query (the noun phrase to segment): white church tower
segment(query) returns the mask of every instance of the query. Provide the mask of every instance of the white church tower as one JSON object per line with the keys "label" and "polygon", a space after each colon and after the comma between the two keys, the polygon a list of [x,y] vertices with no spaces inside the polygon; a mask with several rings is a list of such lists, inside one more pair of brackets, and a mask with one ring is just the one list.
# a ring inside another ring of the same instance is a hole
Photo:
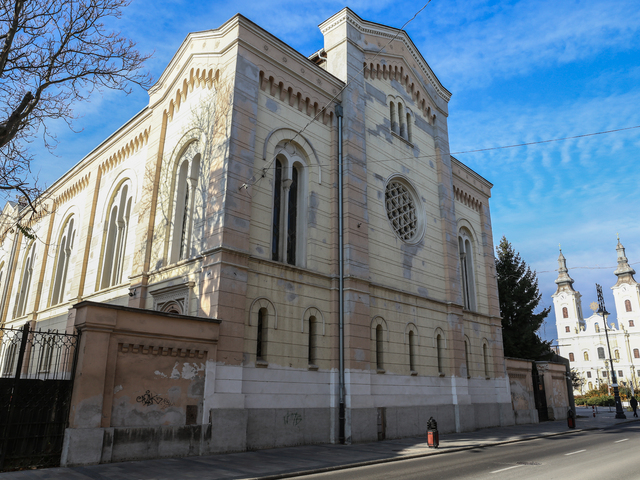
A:
{"label": "white church tower", "polygon": [[581,299],[581,294],[573,289],[572,285],[574,281],[568,274],[568,270],[566,266],[566,260],[560,249],[558,261],[559,266],[558,271],[558,278],[554,281],[557,285],[557,291],[552,296],[554,304],[554,309],[556,317],[556,323],[558,334],[558,343],[562,343],[561,339],[576,335],[585,324],[582,314]]}
{"label": "white church tower", "polygon": [[633,276],[636,272],[628,263],[628,260],[625,254],[625,249],[618,238],[617,249],[617,256],[618,266],[614,273],[618,278],[617,283],[612,287],[617,315],[618,324],[618,328],[625,327],[634,326],[634,320],[637,321],[640,310],[640,286],[635,280]]}

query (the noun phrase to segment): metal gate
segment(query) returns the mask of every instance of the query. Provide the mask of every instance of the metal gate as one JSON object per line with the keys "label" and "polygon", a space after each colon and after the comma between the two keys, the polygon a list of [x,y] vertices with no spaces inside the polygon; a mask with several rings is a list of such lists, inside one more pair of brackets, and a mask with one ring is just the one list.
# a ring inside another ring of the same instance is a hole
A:
{"label": "metal gate", "polygon": [[540,376],[536,363],[532,362],[532,379],[535,403],[538,414],[539,421],[549,421],[545,389],[544,384],[544,378]]}
{"label": "metal gate", "polygon": [[32,331],[28,323],[21,329],[1,328],[0,351],[0,471],[32,467],[50,467],[59,466],[65,430],[67,426],[77,355],[78,335],[53,332]]}

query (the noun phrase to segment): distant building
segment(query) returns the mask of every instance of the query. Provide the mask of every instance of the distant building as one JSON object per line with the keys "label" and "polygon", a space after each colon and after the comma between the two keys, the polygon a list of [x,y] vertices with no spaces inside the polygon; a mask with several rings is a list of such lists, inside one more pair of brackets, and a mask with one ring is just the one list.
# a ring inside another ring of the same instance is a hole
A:
{"label": "distant building", "polygon": [[[575,393],[583,393],[604,384],[611,384],[611,370],[603,317],[596,313],[598,306],[595,301],[589,306],[594,313],[585,319],[583,315],[581,303],[581,294],[572,288],[574,280],[569,276],[565,258],[560,251],[556,294],[552,295],[555,311],[560,355],[569,359],[572,369],[576,371],[583,380],[582,388]],[[614,308],[608,308],[611,314],[607,317],[609,344],[619,385],[637,389],[640,376],[640,287],[633,276],[636,272],[629,266],[623,245],[618,241],[617,250],[618,266],[614,273],[617,277],[617,282],[612,287],[615,303]]]}

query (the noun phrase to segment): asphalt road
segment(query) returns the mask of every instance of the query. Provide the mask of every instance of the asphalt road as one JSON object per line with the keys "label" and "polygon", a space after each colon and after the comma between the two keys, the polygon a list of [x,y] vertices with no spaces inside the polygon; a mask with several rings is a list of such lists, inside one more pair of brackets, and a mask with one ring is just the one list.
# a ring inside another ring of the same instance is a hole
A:
{"label": "asphalt road", "polygon": [[416,479],[497,480],[518,479],[565,480],[614,479],[635,480],[640,479],[640,425],[635,423],[621,425],[604,430],[581,432],[575,434],[537,439],[528,441],[482,448],[453,453],[350,469],[295,478],[307,480],[347,479],[352,480],[411,480]]}

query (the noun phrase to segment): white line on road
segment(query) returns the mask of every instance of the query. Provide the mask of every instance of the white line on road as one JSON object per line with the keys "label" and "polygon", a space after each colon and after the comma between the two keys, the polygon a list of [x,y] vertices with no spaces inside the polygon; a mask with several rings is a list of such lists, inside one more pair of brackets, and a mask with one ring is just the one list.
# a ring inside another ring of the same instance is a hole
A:
{"label": "white line on road", "polygon": [[565,454],[567,456],[583,452],[587,451],[585,450],[587,449],[582,449],[584,450],[581,450]]}
{"label": "white line on road", "polygon": [[493,474],[505,471],[512,469],[517,468],[524,466],[525,465],[516,465],[514,466],[513,466],[498,470],[490,472],[492,474]]}
{"label": "white line on road", "polygon": [[624,439],[618,441],[613,442],[615,443],[620,443],[628,440],[628,438]]}

